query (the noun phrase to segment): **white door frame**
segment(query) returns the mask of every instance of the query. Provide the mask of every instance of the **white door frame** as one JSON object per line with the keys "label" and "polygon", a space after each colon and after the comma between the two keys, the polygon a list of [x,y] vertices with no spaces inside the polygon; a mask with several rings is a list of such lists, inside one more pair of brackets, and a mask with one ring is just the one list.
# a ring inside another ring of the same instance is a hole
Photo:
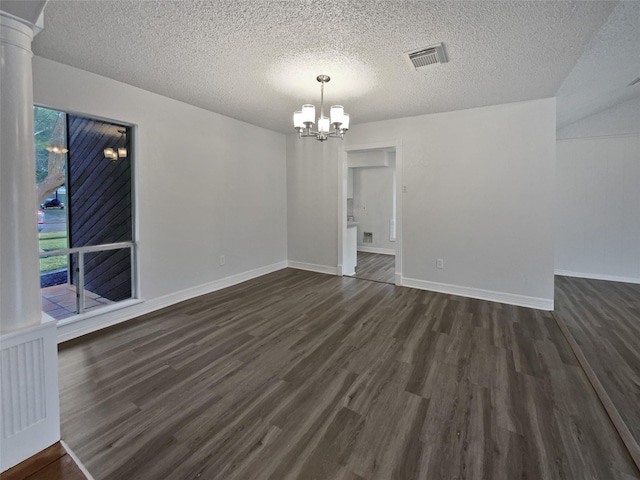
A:
{"label": "white door frame", "polygon": [[348,152],[374,150],[385,148],[395,148],[396,189],[395,187],[396,203],[396,245],[395,268],[395,285],[402,286],[402,180],[402,144],[401,140],[382,142],[343,146],[340,152],[338,179],[338,259],[337,274],[343,276],[343,259],[344,239],[346,239],[347,221],[347,209],[346,205],[347,193],[348,165]]}

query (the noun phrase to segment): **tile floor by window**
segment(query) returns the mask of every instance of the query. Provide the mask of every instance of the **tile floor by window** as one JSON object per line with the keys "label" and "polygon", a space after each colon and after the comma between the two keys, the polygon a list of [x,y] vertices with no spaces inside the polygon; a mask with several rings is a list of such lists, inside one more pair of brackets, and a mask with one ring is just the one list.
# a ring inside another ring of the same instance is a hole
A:
{"label": "tile floor by window", "polygon": [[[41,291],[42,307],[42,311],[58,320],[70,317],[76,314],[76,287],[72,284],[63,284],[44,288]],[[105,306],[114,302],[87,290],[84,290],[85,300],[85,311]]]}

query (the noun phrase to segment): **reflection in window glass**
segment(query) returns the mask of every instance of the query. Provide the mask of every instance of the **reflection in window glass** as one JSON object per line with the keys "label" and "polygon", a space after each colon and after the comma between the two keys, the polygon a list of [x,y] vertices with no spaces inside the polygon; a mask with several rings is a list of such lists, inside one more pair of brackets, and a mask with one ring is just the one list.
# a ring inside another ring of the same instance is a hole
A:
{"label": "reflection in window glass", "polygon": [[[131,252],[129,248],[95,252],[95,247],[133,241],[131,127],[97,120],[40,107],[34,107],[34,139],[36,155],[36,180],[39,209],[37,215],[38,221],[43,311],[58,319],[81,313],[83,304],[79,299],[84,298],[85,311],[133,297]],[[46,254],[58,250],[67,250],[62,254]],[[84,295],[76,296],[76,289],[82,289]]]}

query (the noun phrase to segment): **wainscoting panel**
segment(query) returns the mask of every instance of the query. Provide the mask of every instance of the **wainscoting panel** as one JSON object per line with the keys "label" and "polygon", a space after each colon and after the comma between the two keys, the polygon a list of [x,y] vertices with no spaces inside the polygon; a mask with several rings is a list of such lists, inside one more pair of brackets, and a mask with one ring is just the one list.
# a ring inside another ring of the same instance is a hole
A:
{"label": "wainscoting panel", "polygon": [[59,440],[59,405],[57,379],[57,341],[55,320],[44,324],[0,336],[0,371],[1,403],[0,428],[2,445],[0,463],[0,471],[4,471]]}

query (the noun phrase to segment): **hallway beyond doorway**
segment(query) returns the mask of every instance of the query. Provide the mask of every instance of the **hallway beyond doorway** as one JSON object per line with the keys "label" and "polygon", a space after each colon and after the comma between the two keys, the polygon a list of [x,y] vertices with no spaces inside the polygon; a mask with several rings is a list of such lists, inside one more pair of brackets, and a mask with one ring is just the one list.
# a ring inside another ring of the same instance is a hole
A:
{"label": "hallway beyond doorway", "polygon": [[395,284],[395,255],[389,255],[372,253],[357,251],[357,260],[356,273],[351,277],[356,278],[392,284]]}

